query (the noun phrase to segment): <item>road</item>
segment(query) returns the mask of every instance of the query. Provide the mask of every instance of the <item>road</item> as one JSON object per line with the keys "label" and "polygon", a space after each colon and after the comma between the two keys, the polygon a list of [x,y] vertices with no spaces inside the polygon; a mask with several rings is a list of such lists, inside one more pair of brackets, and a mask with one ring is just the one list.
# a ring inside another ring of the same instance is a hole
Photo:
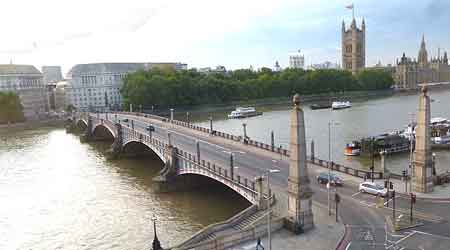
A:
{"label": "road", "polygon": [[[422,231],[414,231],[408,230],[398,233],[391,233],[386,222],[386,218],[392,215],[391,209],[385,208],[375,208],[376,201],[374,196],[358,193],[357,184],[346,182],[343,187],[332,188],[332,193],[336,190],[340,194],[339,215],[343,222],[347,227],[348,236],[343,249],[402,249],[402,243],[406,249],[421,249],[419,244],[423,237],[428,237],[433,244],[448,246],[450,250],[450,225],[447,221],[450,214],[449,209],[449,204],[437,204],[419,201],[416,205],[415,211],[425,213],[432,211],[440,216],[430,217],[435,220],[428,220],[424,215]],[[221,166],[230,166],[230,155],[233,154],[235,168],[234,173],[250,179],[263,175],[269,169],[277,168],[280,172],[271,176],[271,184],[277,189],[286,189],[289,165],[288,159],[273,153],[268,154],[262,150],[255,150],[247,146],[186,128],[181,127],[165,122],[153,120],[147,118],[118,114],[117,118],[124,125],[130,127],[133,121],[134,129],[145,134],[149,133],[146,128],[151,124],[155,129],[151,136],[167,141],[170,133],[171,144],[196,156],[196,143],[199,142],[200,152],[200,158],[213,162]],[[320,167],[309,164],[309,172],[311,187],[314,193],[313,200],[328,206],[328,198],[326,186],[316,183],[316,174],[323,170],[316,170]],[[409,199],[399,196],[396,200],[397,207],[407,210],[409,206]],[[114,116],[110,114],[109,119],[114,120]],[[385,204],[392,206],[392,200]],[[335,219],[333,214],[329,219]],[[99,116],[105,118],[104,113]],[[435,217],[443,219],[438,221]],[[436,249],[427,247],[423,249]],[[123,121],[128,118],[128,122]]]}

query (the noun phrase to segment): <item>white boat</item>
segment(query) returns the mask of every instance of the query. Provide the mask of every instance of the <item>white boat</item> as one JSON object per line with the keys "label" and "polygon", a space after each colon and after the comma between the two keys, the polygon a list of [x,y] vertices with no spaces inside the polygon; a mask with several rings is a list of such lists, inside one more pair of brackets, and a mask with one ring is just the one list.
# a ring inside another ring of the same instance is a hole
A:
{"label": "white boat", "polygon": [[255,116],[262,115],[262,112],[258,112],[254,107],[238,107],[228,115],[228,118],[234,119],[237,118],[242,118]]}
{"label": "white boat", "polygon": [[334,101],[332,104],[332,109],[341,109],[350,108],[352,105],[350,101],[338,102],[340,101]]}
{"label": "white boat", "polygon": [[437,137],[433,137],[431,138],[432,142],[432,143],[437,144],[450,144],[450,135],[445,135],[443,136]]}

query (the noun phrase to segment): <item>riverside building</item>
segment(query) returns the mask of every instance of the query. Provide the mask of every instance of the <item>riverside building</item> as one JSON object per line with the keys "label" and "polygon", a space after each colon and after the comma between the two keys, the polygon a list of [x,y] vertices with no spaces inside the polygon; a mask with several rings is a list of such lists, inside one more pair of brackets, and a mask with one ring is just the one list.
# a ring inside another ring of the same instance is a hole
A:
{"label": "riverside building", "polygon": [[123,84],[123,80],[127,74],[140,70],[148,70],[152,68],[170,68],[176,70],[182,70],[187,69],[187,64],[177,63],[93,63],[89,64],[79,64],[74,66],[67,75],[67,86],[65,87],[66,99],[66,104],[72,104],[78,110],[82,111],[109,110],[111,109],[116,110],[121,108],[123,103],[123,99],[120,90]]}
{"label": "riverside building", "polygon": [[31,65],[1,64],[0,65],[0,91],[4,92],[7,91],[11,91],[19,95],[23,109],[24,115],[27,120],[34,120],[46,116],[47,99],[46,90],[43,81],[43,76],[41,72]]}
{"label": "riverside building", "polygon": [[438,56],[433,58],[429,59],[424,36],[423,35],[417,59],[406,57],[405,52],[403,55],[396,63],[396,68],[395,73],[393,76],[396,83],[396,88],[403,89],[417,89],[419,83],[429,83],[450,82],[450,69],[447,52],[444,52],[442,57],[438,51]]}

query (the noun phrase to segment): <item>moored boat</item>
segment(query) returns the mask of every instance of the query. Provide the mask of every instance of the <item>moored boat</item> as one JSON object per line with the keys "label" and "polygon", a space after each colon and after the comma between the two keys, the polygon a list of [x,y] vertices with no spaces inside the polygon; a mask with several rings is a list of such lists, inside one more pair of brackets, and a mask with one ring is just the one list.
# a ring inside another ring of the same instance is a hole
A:
{"label": "moored boat", "polygon": [[314,104],[310,105],[310,109],[314,110],[321,109],[326,109],[331,108],[331,104],[327,103],[329,104]]}
{"label": "moored boat", "polygon": [[360,142],[356,141],[354,141],[351,143],[346,144],[345,150],[344,151],[344,155],[349,156],[356,156],[360,154],[361,152],[361,146]]}
{"label": "moored boat", "polygon": [[342,102],[338,101],[334,101],[331,106],[332,109],[334,110],[341,109],[350,108],[352,105],[350,101],[346,101]]}
{"label": "moored boat", "polygon": [[237,118],[243,118],[255,116],[262,115],[263,113],[258,111],[253,107],[237,107],[236,110],[232,111],[228,116],[228,118],[234,119]]}

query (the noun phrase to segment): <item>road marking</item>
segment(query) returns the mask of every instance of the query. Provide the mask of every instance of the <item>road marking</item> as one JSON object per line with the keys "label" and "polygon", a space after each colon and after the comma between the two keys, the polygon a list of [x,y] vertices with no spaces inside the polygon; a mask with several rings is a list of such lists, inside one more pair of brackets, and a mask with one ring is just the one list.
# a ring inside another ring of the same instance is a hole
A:
{"label": "road marking", "polygon": [[384,201],[384,206],[386,206],[392,199],[393,198],[389,199],[385,202]]}
{"label": "road marking", "polygon": [[426,235],[440,238],[450,240],[450,237],[443,236],[429,233],[426,232],[413,230],[414,233],[417,233]]}
{"label": "road marking", "polygon": [[358,192],[353,194],[351,197],[353,197],[361,193],[361,191]]}
{"label": "road marking", "polygon": [[394,245],[396,245],[408,238],[412,236],[416,233],[414,230],[413,232],[409,234],[403,238],[399,240],[397,242],[396,241]]}
{"label": "road marking", "polygon": [[350,247],[352,242],[350,241],[346,247],[345,250],[348,250]]}

